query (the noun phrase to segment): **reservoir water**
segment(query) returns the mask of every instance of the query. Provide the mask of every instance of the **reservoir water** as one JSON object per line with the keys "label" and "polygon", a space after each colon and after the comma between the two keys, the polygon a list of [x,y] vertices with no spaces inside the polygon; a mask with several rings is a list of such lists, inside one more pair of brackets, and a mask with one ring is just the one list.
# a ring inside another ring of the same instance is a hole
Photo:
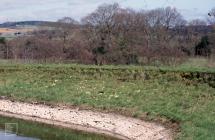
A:
{"label": "reservoir water", "polygon": [[39,139],[27,137],[18,136],[15,134],[11,134],[3,132],[5,131],[0,131],[0,140],[39,140]]}
{"label": "reservoir water", "polygon": [[[41,124],[33,122],[25,121],[17,119],[4,117],[0,116],[0,140],[117,140],[117,139],[105,136],[100,135],[92,134],[87,133],[78,131],[70,130],[49,125]],[[6,131],[6,132],[10,132],[10,134],[5,132],[7,129],[6,124],[16,124],[14,125],[9,125],[9,131]]]}

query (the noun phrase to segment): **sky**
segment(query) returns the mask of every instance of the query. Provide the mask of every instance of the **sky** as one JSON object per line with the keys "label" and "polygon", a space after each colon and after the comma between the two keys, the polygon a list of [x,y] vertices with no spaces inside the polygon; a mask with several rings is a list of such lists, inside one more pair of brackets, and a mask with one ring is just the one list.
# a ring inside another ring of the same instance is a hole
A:
{"label": "sky", "polygon": [[104,3],[115,3],[115,2],[119,3],[122,7],[127,8],[132,8],[136,10],[147,9],[145,10],[161,7],[165,7],[170,6],[178,9],[187,20],[191,20],[193,19],[200,18],[205,19],[208,13],[215,5],[215,0],[0,0],[1,4],[0,5],[0,23],[5,22],[12,21],[35,20],[51,21],[55,21],[63,17],[71,17],[77,20],[79,20],[88,14],[92,12],[100,5]]}

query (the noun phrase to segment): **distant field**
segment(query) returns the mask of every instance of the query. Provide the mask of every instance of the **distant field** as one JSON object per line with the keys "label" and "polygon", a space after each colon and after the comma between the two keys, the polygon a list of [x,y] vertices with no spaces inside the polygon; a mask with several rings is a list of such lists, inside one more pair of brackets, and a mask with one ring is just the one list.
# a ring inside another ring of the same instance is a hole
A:
{"label": "distant field", "polygon": [[[38,28],[35,26],[30,27],[30,26],[28,27],[23,27],[9,28],[0,28],[0,37],[4,37],[9,40],[15,38],[16,38],[16,37],[21,35],[21,36],[25,34],[25,33],[32,32]],[[20,33],[18,34],[16,36],[16,33]]]}
{"label": "distant field", "polygon": [[19,30],[6,28],[0,28],[0,33],[12,33],[19,32]]}
{"label": "distant field", "polygon": [[23,32],[29,32],[34,30],[35,29],[25,28],[16,29],[6,28],[0,28],[0,33],[10,33]]}
{"label": "distant field", "polygon": [[179,127],[177,138],[182,140],[186,139],[189,140],[193,139],[198,140],[212,140],[215,136],[214,130],[215,130],[215,71],[213,68],[209,69],[194,68],[192,69],[185,65],[180,68],[158,68],[148,67],[148,68],[133,66],[105,66],[101,67],[97,66],[75,65],[59,65],[55,64],[45,65],[33,64],[29,65],[15,64],[2,64],[0,67],[0,96],[6,96],[7,98],[29,102],[35,101],[56,104],[56,103],[79,106],[83,108],[89,108],[116,112],[122,114],[160,122],[176,129]]}

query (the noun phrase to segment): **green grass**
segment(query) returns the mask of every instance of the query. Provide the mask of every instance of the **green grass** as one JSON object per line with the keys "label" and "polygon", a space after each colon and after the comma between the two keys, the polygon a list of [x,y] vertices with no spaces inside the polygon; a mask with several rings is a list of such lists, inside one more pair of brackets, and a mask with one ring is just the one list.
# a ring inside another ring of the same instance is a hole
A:
{"label": "green grass", "polygon": [[21,67],[23,68],[23,66],[32,68],[33,67],[37,67],[41,66],[43,67],[45,66],[51,68],[60,68],[58,67],[67,68],[76,68],[95,69],[104,69],[111,70],[120,69],[139,70],[137,69],[143,70],[141,69],[148,70],[159,70],[170,71],[197,72],[215,72],[215,63],[214,59],[209,59],[198,57],[200,58],[189,58],[188,60],[183,63],[176,66],[154,66],[150,65],[148,66],[144,66],[126,65],[128,66],[122,65],[105,65],[101,66],[91,65],[71,64],[57,63],[41,63],[35,64],[38,62],[34,60],[8,60],[0,59],[0,63],[1,67],[4,66],[15,66],[16,68],[20,66]]}
{"label": "green grass", "polygon": [[[70,105],[75,105],[85,107],[90,107],[102,110],[107,110],[129,115],[135,117],[142,117],[149,120],[158,120],[162,123],[170,122],[175,123],[179,123],[180,131],[177,136],[177,139],[198,140],[211,140],[215,139],[215,88],[212,87],[215,81],[215,75],[214,70],[208,70],[201,72],[201,69],[189,70],[182,69],[164,68],[159,69],[131,66],[105,66],[101,67],[95,66],[73,65],[61,65],[53,64],[51,65],[4,65],[0,66],[0,96],[6,96],[13,99],[25,101],[39,101],[51,103],[62,103]],[[194,76],[196,71],[204,77]],[[182,77],[185,75],[193,75],[188,78]]]}
{"label": "green grass", "polygon": [[86,133],[82,132],[67,130],[69,129],[58,128],[48,125],[36,123],[29,122],[16,119],[9,118],[3,117],[0,116],[0,129],[4,130],[5,124],[6,123],[16,123],[18,127],[18,135],[20,136],[37,138],[41,140],[117,140],[113,138],[108,138],[108,137],[91,134]]}

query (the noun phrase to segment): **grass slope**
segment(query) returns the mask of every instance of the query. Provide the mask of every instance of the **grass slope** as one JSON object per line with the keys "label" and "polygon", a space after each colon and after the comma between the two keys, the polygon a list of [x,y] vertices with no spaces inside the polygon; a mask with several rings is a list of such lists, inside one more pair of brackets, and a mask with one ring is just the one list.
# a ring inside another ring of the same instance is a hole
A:
{"label": "grass slope", "polygon": [[178,139],[197,140],[213,140],[215,137],[215,88],[213,88],[215,80],[215,74],[213,70],[205,71],[201,72],[200,69],[192,71],[191,69],[185,70],[165,68],[159,69],[136,67],[130,67],[120,66],[116,67],[112,66],[96,67],[98,66],[68,65],[2,65],[0,68],[0,96],[6,96],[12,99],[27,101],[39,101],[51,103],[61,103],[80,106],[91,107],[103,110],[111,110],[132,116],[153,120],[157,120],[159,117],[159,121],[163,123],[170,121],[175,124],[179,123],[181,131],[177,137]]}

